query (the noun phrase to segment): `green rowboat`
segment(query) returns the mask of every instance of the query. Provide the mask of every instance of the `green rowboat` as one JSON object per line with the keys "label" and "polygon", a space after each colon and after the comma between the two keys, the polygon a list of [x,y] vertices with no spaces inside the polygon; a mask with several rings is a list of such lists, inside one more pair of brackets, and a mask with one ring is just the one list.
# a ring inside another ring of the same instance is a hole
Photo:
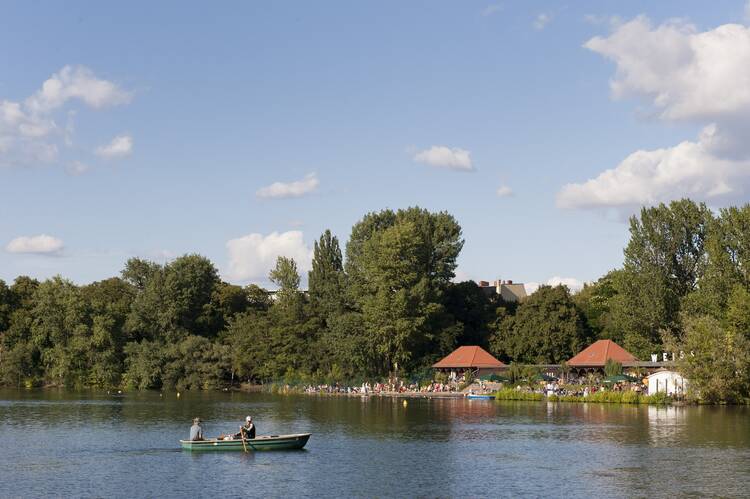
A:
{"label": "green rowboat", "polygon": [[[265,450],[290,450],[301,449],[305,446],[311,435],[310,433],[298,434],[261,436],[254,439],[245,439],[244,443],[248,450],[258,451]],[[199,451],[235,450],[244,451],[243,440],[239,439],[228,440],[210,439],[198,441],[180,440],[181,446],[183,450]]]}

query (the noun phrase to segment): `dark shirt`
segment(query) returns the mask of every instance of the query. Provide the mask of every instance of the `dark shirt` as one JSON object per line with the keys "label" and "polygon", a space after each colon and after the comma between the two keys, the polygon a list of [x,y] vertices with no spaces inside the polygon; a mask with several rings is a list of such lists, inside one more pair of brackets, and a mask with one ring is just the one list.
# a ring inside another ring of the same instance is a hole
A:
{"label": "dark shirt", "polygon": [[241,432],[244,433],[246,439],[254,439],[256,435],[256,429],[254,424],[252,423],[247,423],[242,427]]}

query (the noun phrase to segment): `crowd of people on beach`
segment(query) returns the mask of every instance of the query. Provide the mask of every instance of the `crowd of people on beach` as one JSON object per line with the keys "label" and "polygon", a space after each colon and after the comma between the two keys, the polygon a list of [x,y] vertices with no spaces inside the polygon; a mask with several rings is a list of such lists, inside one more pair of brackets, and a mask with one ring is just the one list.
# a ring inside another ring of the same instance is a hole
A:
{"label": "crowd of people on beach", "polygon": [[[508,380],[503,380],[499,383],[476,379],[470,384],[466,382],[466,375],[455,373],[446,378],[421,383],[392,377],[384,381],[374,382],[366,381],[359,385],[350,385],[337,383],[323,384],[309,384],[304,387],[304,392],[310,394],[378,395],[456,393],[464,389],[470,394],[487,394],[508,386]],[[586,397],[596,392],[605,390],[609,391],[622,392],[630,391],[641,394],[647,391],[645,385],[638,381],[617,382],[605,386],[604,381],[582,378],[570,378],[563,380],[547,375],[548,381],[541,381],[536,384],[509,384],[515,390],[527,393],[536,393],[548,396],[571,396]],[[293,390],[290,386],[286,390]]]}
{"label": "crowd of people on beach", "polygon": [[[558,396],[571,396],[586,397],[599,391],[606,390],[602,383],[594,384],[586,382],[582,379],[570,380],[564,384],[560,380],[550,381],[545,383],[541,383],[537,386],[530,386],[516,385],[515,390],[530,393],[538,393],[547,396],[557,395]],[[639,382],[619,382],[605,388],[609,391],[620,392],[630,391],[641,394],[647,391],[645,386]]]}
{"label": "crowd of people on beach", "polygon": [[396,378],[390,378],[384,382],[364,382],[360,385],[351,386],[343,385],[338,383],[330,384],[308,385],[304,388],[304,393],[369,395],[390,394],[423,393],[440,393],[455,392],[459,391],[460,379],[450,380],[445,383],[434,381],[424,384],[420,384],[416,382],[409,382]]}

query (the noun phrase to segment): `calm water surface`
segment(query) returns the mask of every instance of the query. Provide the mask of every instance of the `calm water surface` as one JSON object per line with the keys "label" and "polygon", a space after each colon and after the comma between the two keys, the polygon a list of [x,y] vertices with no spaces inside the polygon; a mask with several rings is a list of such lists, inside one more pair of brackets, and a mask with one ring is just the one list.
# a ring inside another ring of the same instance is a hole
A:
{"label": "calm water surface", "polygon": [[[0,423],[4,434],[0,451],[0,497],[287,497],[291,496],[388,497],[648,497],[750,497],[750,411],[745,407],[681,407],[673,408],[442,399],[398,399],[222,393],[173,394],[137,393],[114,397],[103,393],[50,391],[0,391]],[[192,453],[180,450],[178,440],[187,437],[192,417],[201,416],[208,435],[236,430],[246,414],[254,415],[260,434],[313,432],[306,450],[259,453]]]}

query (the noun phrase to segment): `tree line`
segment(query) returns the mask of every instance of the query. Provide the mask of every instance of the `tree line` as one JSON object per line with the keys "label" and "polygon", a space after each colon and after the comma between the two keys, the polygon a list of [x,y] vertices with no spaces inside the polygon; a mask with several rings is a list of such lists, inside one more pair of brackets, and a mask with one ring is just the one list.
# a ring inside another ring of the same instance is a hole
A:
{"label": "tree line", "polygon": [[689,351],[679,365],[709,399],[735,401],[748,396],[750,377],[750,204],[713,212],[703,204],[684,199],[644,209],[630,219],[630,239],[624,251],[624,264],[573,295],[565,286],[544,286],[519,303],[505,302],[498,296],[487,294],[473,282],[453,282],[457,260],[464,243],[459,223],[449,213],[413,208],[369,213],[354,225],[344,249],[328,230],[315,242],[307,292],[300,290],[301,277],[295,260],[280,256],[268,278],[279,289],[272,293],[256,285],[238,286],[222,281],[214,264],[200,255],[185,255],[163,265],[137,258],[128,260],[120,276],[80,286],[58,276],[41,282],[23,275],[9,285],[0,280],[0,382],[6,385],[55,385],[101,387],[212,389],[243,381],[305,380],[338,381],[387,376],[392,373],[417,377],[429,375],[429,365],[461,345],[481,345],[508,363],[562,363],[596,339],[609,337],[643,360],[660,351]]}

